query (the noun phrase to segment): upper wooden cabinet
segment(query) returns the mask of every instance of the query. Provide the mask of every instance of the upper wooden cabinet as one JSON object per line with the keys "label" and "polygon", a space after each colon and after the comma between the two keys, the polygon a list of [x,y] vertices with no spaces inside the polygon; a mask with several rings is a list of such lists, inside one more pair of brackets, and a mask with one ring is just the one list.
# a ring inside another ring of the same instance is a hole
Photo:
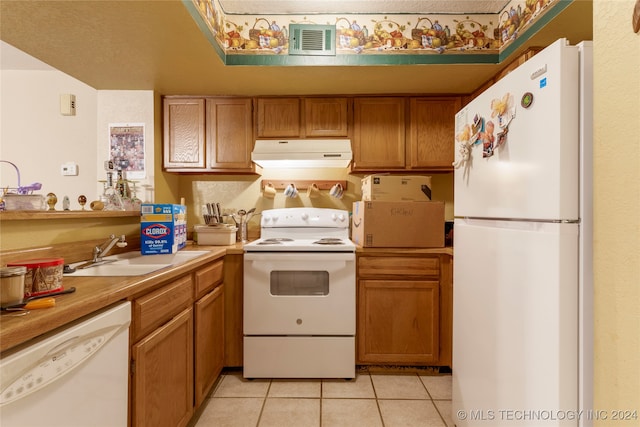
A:
{"label": "upper wooden cabinet", "polygon": [[253,147],[252,106],[252,98],[178,98],[164,98],[164,138],[163,145],[165,170],[177,172],[219,172],[224,173],[255,172],[250,156]]}
{"label": "upper wooden cabinet", "polygon": [[354,152],[353,171],[381,172],[388,171],[451,171],[454,158],[455,116],[461,105],[459,97],[370,97],[354,99],[354,135],[352,143]]}
{"label": "upper wooden cabinet", "polygon": [[348,137],[348,102],[347,98],[328,98],[321,97],[317,98],[306,98],[303,100],[304,112],[304,129],[306,137]]}
{"label": "upper wooden cabinet", "polygon": [[300,120],[301,122],[301,105],[300,98],[257,98],[256,129],[257,138],[299,138],[301,135]]}
{"label": "upper wooden cabinet", "polygon": [[165,169],[188,168],[204,168],[206,164],[205,129],[205,100],[201,98],[175,99],[169,98],[164,100],[163,106],[164,124],[164,138],[163,145]]}
{"label": "upper wooden cabinet", "polygon": [[305,138],[348,137],[348,98],[318,97],[288,97],[286,98],[257,98],[256,103],[256,132],[257,138]]}
{"label": "upper wooden cabinet", "polygon": [[454,159],[455,143],[455,115],[461,107],[460,97],[423,97],[410,99],[410,114],[408,134],[407,169],[451,170]]}
{"label": "upper wooden cabinet", "polygon": [[252,100],[248,98],[229,98],[221,99],[213,98],[206,101],[206,121],[207,143],[210,151],[210,161],[208,167],[214,170],[253,171],[253,166],[251,159],[251,152],[253,148],[252,117]]}
{"label": "upper wooden cabinet", "polygon": [[353,171],[364,170],[368,171],[379,170],[402,170],[405,166],[405,108],[406,98],[400,97],[363,97],[354,99],[353,103],[354,113],[354,124],[352,145],[353,151]]}
{"label": "upper wooden cabinet", "polygon": [[165,97],[164,102],[164,170],[174,172],[211,173],[255,173],[255,166],[250,159],[255,139],[296,139],[351,138],[353,155],[352,171],[357,173],[370,172],[433,172],[452,171],[455,147],[455,115],[461,107],[461,98],[456,96],[420,97],[398,96],[360,96],[352,97],[293,96],[248,98],[234,97]]}

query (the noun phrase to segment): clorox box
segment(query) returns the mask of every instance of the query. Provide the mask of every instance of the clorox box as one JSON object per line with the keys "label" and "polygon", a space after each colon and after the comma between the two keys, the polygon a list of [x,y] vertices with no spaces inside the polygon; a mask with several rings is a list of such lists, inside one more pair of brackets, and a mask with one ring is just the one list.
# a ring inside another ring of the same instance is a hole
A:
{"label": "clorox box", "polygon": [[174,204],[142,204],[141,209],[141,252],[143,255],[175,253],[186,245],[187,235],[186,210],[186,206]]}

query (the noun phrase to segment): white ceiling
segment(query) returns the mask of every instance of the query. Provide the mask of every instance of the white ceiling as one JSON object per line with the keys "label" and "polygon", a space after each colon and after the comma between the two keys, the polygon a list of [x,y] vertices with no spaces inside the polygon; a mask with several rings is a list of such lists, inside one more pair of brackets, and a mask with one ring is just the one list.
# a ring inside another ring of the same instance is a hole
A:
{"label": "white ceiling", "polygon": [[385,1],[373,0],[352,1],[336,0],[323,0],[319,1],[305,0],[286,0],[276,1],[254,0],[219,0],[223,11],[228,14],[246,14],[250,15],[277,14],[405,14],[483,14],[487,13],[498,14],[508,4],[510,0],[440,0],[426,1],[404,0],[389,0]]}

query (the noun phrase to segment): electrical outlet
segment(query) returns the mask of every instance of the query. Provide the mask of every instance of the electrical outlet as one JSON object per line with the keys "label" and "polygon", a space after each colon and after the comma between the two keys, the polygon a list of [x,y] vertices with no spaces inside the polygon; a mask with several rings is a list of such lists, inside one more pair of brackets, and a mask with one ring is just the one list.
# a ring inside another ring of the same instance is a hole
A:
{"label": "electrical outlet", "polygon": [[66,163],[61,166],[61,174],[64,176],[77,176],[78,174],[78,168],[77,164],[73,162],[68,162],[70,163]]}

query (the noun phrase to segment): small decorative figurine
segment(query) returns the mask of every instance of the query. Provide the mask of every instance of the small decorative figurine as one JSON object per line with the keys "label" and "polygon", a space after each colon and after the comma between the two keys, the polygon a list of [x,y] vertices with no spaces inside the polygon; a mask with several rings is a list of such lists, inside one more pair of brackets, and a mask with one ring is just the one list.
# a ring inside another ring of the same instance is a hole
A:
{"label": "small decorative figurine", "polygon": [[81,206],[81,210],[85,210],[85,207],[84,207],[87,201],[87,200],[86,196],[82,195],[81,194],[78,198],[78,202],[80,205]]}
{"label": "small decorative figurine", "polygon": [[48,210],[51,211],[55,211],[55,204],[56,204],[58,200],[56,195],[53,193],[48,193],[46,197],[46,202],[49,208]]}
{"label": "small decorative figurine", "polygon": [[70,209],[70,202],[69,197],[65,195],[63,198],[63,210],[65,211],[69,211]]}

